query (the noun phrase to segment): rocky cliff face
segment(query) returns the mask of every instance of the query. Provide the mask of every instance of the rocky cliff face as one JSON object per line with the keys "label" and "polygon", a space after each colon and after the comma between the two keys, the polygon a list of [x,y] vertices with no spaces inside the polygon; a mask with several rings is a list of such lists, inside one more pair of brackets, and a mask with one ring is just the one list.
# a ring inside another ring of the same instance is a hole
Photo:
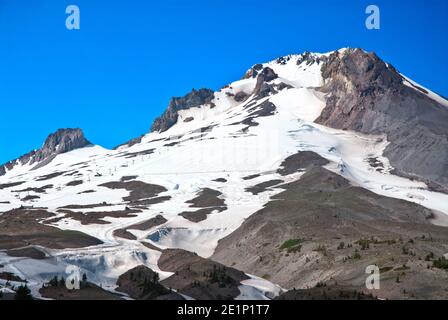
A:
{"label": "rocky cliff face", "polygon": [[177,122],[178,118],[178,112],[181,110],[188,109],[200,106],[206,104],[211,103],[214,97],[214,93],[212,90],[203,88],[198,90],[193,89],[192,91],[183,97],[176,97],[172,98],[166,111],[158,118],[154,122],[151,128],[151,132],[162,132],[166,131],[173,126]]}
{"label": "rocky cliff face", "polygon": [[49,163],[57,155],[87,146],[91,144],[85,137],[81,129],[60,129],[54,133],[49,135],[41,148],[33,151],[17,159],[0,166],[0,175],[4,175],[7,171],[12,169],[15,166],[19,164],[23,165],[27,164],[36,166],[33,168],[39,168]]}
{"label": "rocky cliff face", "polygon": [[326,85],[321,89],[328,94],[325,108],[316,122],[332,128],[353,130],[369,134],[378,134],[385,133],[390,143],[384,153],[389,159],[394,167],[402,173],[415,175],[448,187],[448,108],[442,105],[428,97],[425,90],[417,87],[413,88],[404,84],[404,79],[392,66],[385,63],[373,53],[367,53],[360,49],[349,49],[343,52],[335,52],[328,57],[322,66],[322,73]]}

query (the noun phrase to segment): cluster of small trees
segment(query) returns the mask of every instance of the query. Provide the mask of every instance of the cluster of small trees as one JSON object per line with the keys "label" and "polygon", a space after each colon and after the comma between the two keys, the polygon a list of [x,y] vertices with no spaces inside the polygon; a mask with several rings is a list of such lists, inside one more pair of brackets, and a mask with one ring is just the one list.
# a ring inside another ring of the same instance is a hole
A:
{"label": "cluster of small trees", "polygon": [[18,287],[18,288],[16,291],[14,298],[16,300],[33,300],[33,298],[31,294],[31,292],[27,285],[26,284]]}
{"label": "cluster of small trees", "polygon": [[[62,277],[54,276],[50,281],[42,285],[43,288],[48,287],[58,288],[59,287],[66,287],[66,281],[64,277]],[[82,277],[82,281],[80,283],[80,288],[85,288],[87,285],[87,275],[84,273]]]}
{"label": "cluster of small trees", "polygon": [[444,258],[446,257],[442,257],[438,259],[433,261],[433,267],[435,267],[441,269],[448,270],[448,259]]}
{"label": "cluster of small trees", "polygon": [[47,284],[44,284],[44,287],[63,287],[65,286],[65,281],[64,277],[61,277],[59,280],[58,276],[54,276]]}
{"label": "cluster of small trees", "polygon": [[157,297],[157,296],[169,294],[171,291],[160,284],[160,278],[158,273],[154,273],[152,279],[147,279],[149,278],[145,277],[142,285],[142,296],[144,296]]}
{"label": "cluster of small trees", "polygon": [[233,283],[233,279],[226,273],[226,268],[224,267],[218,267],[217,265],[213,265],[213,270],[212,270],[208,272],[204,272],[204,275],[207,279],[209,283],[218,283],[220,287],[224,287],[228,285]]}

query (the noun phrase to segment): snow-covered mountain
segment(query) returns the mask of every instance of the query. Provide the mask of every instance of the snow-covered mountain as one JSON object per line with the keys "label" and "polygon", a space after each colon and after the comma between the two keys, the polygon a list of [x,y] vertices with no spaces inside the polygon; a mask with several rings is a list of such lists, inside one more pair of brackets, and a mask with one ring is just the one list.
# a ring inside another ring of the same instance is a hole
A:
{"label": "snow-covered mountain", "polygon": [[[162,284],[189,298],[214,298],[219,297],[265,299],[274,297],[289,289],[314,287],[317,283],[337,280],[337,286],[364,291],[365,267],[374,263],[387,272],[385,289],[374,293],[380,297],[395,298],[404,295],[394,279],[405,272],[417,275],[399,284],[421,297],[446,297],[447,272],[438,268],[428,269],[426,265],[448,253],[448,101],[402,75],[375,55],[359,49],[342,49],[325,54],[309,53],[287,56],[250,68],[242,78],[215,92],[208,89],[195,90],[183,97],[172,99],[167,109],[154,123],[150,132],[112,150],[90,144],[79,129],[61,130],[49,137],[42,148],[0,167],[0,263],[6,271],[28,280],[35,295],[41,295],[39,288],[55,274],[63,275],[67,265],[77,265],[94,282],[111,291],[118,290],[117,279],[133,268],[144,265],[161,274]],[[211,294],[198,284],[209,281],[203,268],[213,260],[220,263],[231,280],[225,293],[220,285]],[[191,281],[179,281],[179,274],[187,271]]]}

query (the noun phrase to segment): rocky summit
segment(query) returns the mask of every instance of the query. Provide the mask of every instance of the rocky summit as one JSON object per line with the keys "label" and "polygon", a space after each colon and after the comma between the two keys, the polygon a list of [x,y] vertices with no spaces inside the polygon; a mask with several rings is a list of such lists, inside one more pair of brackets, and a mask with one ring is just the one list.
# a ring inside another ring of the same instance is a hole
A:
{"label": "rocky summit", "polygon": [[31,170],[41,167],[47,164],[59,154],[69,152],[76,149],[85,147],[92,144],[84,137],[84,132],[80,129],[60,129],[49,135],[41,148],[32,151],[24,155],[17,159],[11,161],[4,165],[0,166],[0,175],[4,175],[7,171],[12,170],[15,166],[20,165],[22,166],[27,165],[32,167]]}

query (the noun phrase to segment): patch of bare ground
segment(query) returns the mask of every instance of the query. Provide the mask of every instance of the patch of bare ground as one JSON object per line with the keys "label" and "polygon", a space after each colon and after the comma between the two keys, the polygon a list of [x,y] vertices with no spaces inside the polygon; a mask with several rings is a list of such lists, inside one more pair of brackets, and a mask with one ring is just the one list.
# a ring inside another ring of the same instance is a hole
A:
{"label": "patch of bare ground", "polygon": [[77,194],[85,194],[94,193],[97,191],[93,190],[87,190],[85,191],[80,192]]}
{"label": "patch of bare ground", "polygon": [[174,141],[176,142],[172,142],[164,145],[164,147],[172,147],[177,145],[181,143],[180,141]]}
{"label": "patch of bare ground", "polygon": [[185,300],[182,296],[160,284],[159,279],[159,274],[147,267],[142,265],[132,269],[120,276],[117,282],[118,287],[116,291],[124,293],[136,300]]}
{"label": "patch of bare ground", "polygon": [[79,171],[74,171],[64,174],[64,176],[73,176],[77,175],[78,176],[79,175]]}
{"label": "patch of bare ground", "polygon": [[366,293],[357,290],[358,288],[348,286],[344,286],[338,285],[336,281],[331,281],[328,283],[319,283],[316,287],[308,289],[294,289],[286,292],[274,299],[277,300],[378,300],[372,293]]}
{"label": "patch of bare ground", "polygon": [[46,258],[46,257],[45,253],[38,249],[34,247],[31,246],[29,247],[22,248],[18,249],[8,250],[7,249],[6,254],[12,257],[22,257],[29,258],[37,260],[42,260]]}
{"label": "patch of bare ground", "polygon": [[212,259],[246,272],[263,277],[288,289],[313,288],[319,283],[325,283],[332,279],[336,280],[341,286],[350,287],[367,294],[365,286],[366,274],[366,266],[377,265],[381,273],[381,289],[374,294],[382,299],[448,299],[448,271],[433,266],[448,250],[448,228],[431,224],[428,220],[432,215],[431,211],[417,204],[397,199],[381,196],[362,188],[353,186],[344,178],[321,167],[311,167],[300,179],[280,186],[286,190],[278,194],[260,210],[248,218],[239,229],[220,241]]}
{"label": "patch of bare ground", "polygon": [[41,194],[46,193],[47,190],[53,188],[53,185],[49,184],[51,185],[47,185],[40,187],[33,187],[35,188],[30,187],[25,189],[19,190],[14,190],[11,192],[28,192],[43,193]]}
{"label": "patch of bare ground", "polygon": [[194,211],[185,211],[179,214],[179,215],[188,220],[197,223],[206,220],[208,215],[226,210],[226,207],[210,207],[212,208],[207,208],[201,209]]}
{"label": "patch of bare ground", "polygon": [[120,157],[124,157],[128,159],[134,158],[140,156],[150,155],[154,153],[155,149],[150,149],[146,150],[137,152],[128,153],[130,152],[123,152],[121,156],[120,154]]}
{"label": "patch of bare ground", "polygon": [[63,230],[39,223],[54,216],[54,214],[41,209],[15,209],[4,213],[0,217],[0,249],[16,249],[32,245],[36,245],[53,249],[79,248],[102,244],[100,240],[77,231]]}
{"label": "patch of bare ground", "polygon": [[211,214],[215,212],[221,212],[227,209],[227,207],[224,200],[219,197],[223,195],[219,191],[208,188],[204,188],[199,192],[198,196],[193,199],[185,202],[192,205],[189,207],[196,208],[202,208],[195,211],[186,211],[178,214],[188,220],[196,223],[207,219],[207,215]]}
{"label": "patch of bare ground", "polygon": [[144,231],[152,229],[152,228],[163,224],[167,222],[169,220],[166,220],[163,216],[159,215],[155,217],[141,223],[135,224],[125,228],[116,230],[113,232],[114,236],[123,238],[131,240],[136,240],[137,238],[131,233],[126,230],[139,230]]}
{"label": "patch of bare ground", "polygon": [[225,183],[227,182],[227,179],[223,178],[219,178],[212,181],[216,182]]}
{"label": "patch of bare ground", "polygon": [[30,201],[40,199],[40,196],[34,195],[29,195],[25,197],[21,200],[24,201]]}
{"label": "patch of bare ground", "polygon": [[199,300],[228,300],[233,299],[240,294],[238,287],[242,281],[249,278],[241,271],[227,267],[221,264],[208,259],[203,258],[193,253],[179,249],[169,249],[163,251],[158,263],[159,269],[170,272],[175,274],[161,282],[164,286],[175,289],[178,292]]}
{"label": "patch of bare ground", "polygon": [[0,184],[0,190],[11,188],[18,186],[25,183],[26,182],[14,182],[12,183]]}
{"label": "patch of bare ground", "polygon": [[255,175],[251,175],[241,178],[244,180],[252,180],[261,176],[260,174],[253,174]]}
{"label": "patch of bare ground", "polygon": [[163,196],[159,197],[156,197],[147,199],[139,200],[135,200],[131,202],[133,207],[137,207],[140,206],[145,209],[147,209],[147,206],[149,206],[167,201],[171,199],[171,196]]}
{"label": "patch of bare ground", "polygon": [[39,291],[42,297],[49,299],[58,300],[117,300],[121,300],[124,298],[119,295],[108,291],[96,285],[91,283],[87,283],[83,284],[79,290],[70,290],[66,288],[65,283],[61,283],[56,286],[52,286],[48,284],[44,285]]}
{"label": "patch of bare ground", "polygon": [[137,176],[123,176],[120,180],[121,182],[125,182],[137,179],[139,177]]}
{"label": "patch of bare ground", "polygon": [[55,172],[47,175],[41,176],[35,179],[35,181],[43,181],[50,180],[54,178],[58,177],[67,173],[67,171],[63,172]]}
{"label": "patch of bare ground", "polygon": [[365,160],[368,162],[369,166],[375,169],[375,170],[379,172],[383,172],[385,168],[384,167],[384,163],[382,163],[380,159],[377,157],[369,157]]}
{"label": "patch of bare ground", "polygon": [[283,176],[284,176],[301,171],[303,171],[311,167],[318,166],[318,167],[323,166],[329,163],[328,160],[313,152],[309,151],[301,151],[285,159],[281,165],[281,167],[277,172]]}
{"label": "patch of bare ground", "polygon": [[12,273],[8,272],[0,272],[0,279],[8,281],[19,282],[26,283],[27,281],[16,275]]}
{"label": "patch of bare ground", "polygon": [[186,203],[191,204],[191,207],[203,208],[208,207],[216,207],[225,206],[225,202],[223,199],[219,198],[222,194],[221,192],[208,188],[204,188],[199,192],[198,196],[193,199],[186,202]]}
{"label": "patch of bare ground", "polygon": [[77,186],[83,184],[83,180],[75,180],[73,181],[72,181],[66,184],[66,186],[70,187],[71,186]]}
{"label": "patch of bare ground", "polygon": [[274,115],[276,112],[276,106],[272,103],[267,100],[262,103],[254,107],[247,109],[250,113],[245,119],[240,122],[233,123],[230,125],[239,125],[243,124],[247,126],[240,131],[244,132],[247,132],[250,127],[255,127],[259,125],[257,121],[256,120],[262,117],[266,117]]}
{"label": "patch of bare ground", "polygon": [[92,209],[96,208],[113,206],[113,204],[109,204],[105,202],[98,204],[76,205],[69,205],[58,208],[60,209]]}
{"label": "patch of bare ground", "polygon": [[143,242],[139,242],[143,245],[149,249],[157,251],[161,251],[159,252],[163,251],[163,250],[152,244],[147,242],[141,241]]}
{"label": "patch of bare ground", "polygon": [[118,218],[125,218],[136,217],[136,213],[141,213],[142,211],[137,209],[133,209],[126,207],[125,210],[113,211],[89,212],[82,212],[74,211],[66,209],[58,209],[58,213],[64,213],[66,218],[70,218],[79,221],[82,225],[97,224],[109,224],[111,223],[102,219],[107,217]]}
{"label": "patch of bare ground", "polygon": [[88,164],[88,162],[81,162],[79,163],[78,163],[71,165],[71,167],[80,166]]}
{"label": "patch of bare ground", "polygon": [[257,195],[260,193],[266,192],[267,191],[272,190],[271,187],[278,185],[284,182],[283,180],[271,180],[269,181],[263,182],[251,187],[249,187],[245,189],[247,192],[251,192],[252,194]]}
{"label": "patch of bare ground", "polygon": [[111,189],[124,189],[130,192],[129,196],[123,198],[124,201],[130,201],[128,202],[136,201],[144,199],[156,197],[161,193],[168,191],[165,187],[153,184],[150,184],[139,181],[121,181],[117,182],[110,182],[99,185]]}
{"label": "patch of bare ground", "polygon": [[113,231],[113,236],[116,237],[129,240],[137,240],[137,237],[125,229],[118,229]]}

